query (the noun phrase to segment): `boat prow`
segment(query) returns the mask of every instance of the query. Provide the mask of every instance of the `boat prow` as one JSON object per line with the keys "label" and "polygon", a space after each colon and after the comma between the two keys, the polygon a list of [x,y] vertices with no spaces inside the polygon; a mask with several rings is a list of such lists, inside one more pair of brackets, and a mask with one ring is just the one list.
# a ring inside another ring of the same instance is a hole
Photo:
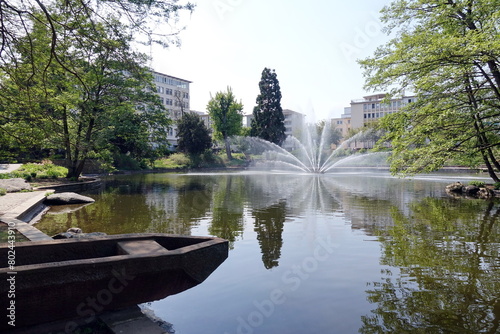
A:
{"label": "boat prow", "polygon": [[[33,242],[17,242],[14,247],[6,243],[0,244],[0,279],[1,309],[14,314],[16,328],[64,319],[88,317],[93,318],[97,314],[105,311],[121,309],[137,304],[161,299],[188,289],[202,283],[228,256],[228,241],[219,238],[171,235],[165,234],[126,234],[106,236],[92,239],[67,239]],[[1,321],[0,330],[13,328],[7,321]],[[14,263],[14,267],[8,267],[9,259]]]}

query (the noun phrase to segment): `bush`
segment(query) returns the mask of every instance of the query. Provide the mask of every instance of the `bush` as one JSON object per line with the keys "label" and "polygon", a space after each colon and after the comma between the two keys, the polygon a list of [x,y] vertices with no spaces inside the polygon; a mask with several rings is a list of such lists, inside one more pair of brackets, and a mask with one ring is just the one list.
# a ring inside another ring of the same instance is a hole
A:
{"label": "bush", "polygon": [[114,167],[115,167],[120,170],[140,170],[141,166],[139,162],[129,155],[124,154],[120,154],[114,157]]}
{"label": "bush", "polygon": [[480,187],[484,187],[485,186],[485,182],[481,181],[471,181],[470,180],[469,185]]}
{"label": "bush", "polygon": [[27,181],[31,181],[35,177],[42,179],[53,178],[61,178],[66,176],[68,171],[65,167],[55,165],[49,161],[45,161],[41,164],[29,163],[22,166],[17,170],[10,173],[10,177],[18,177],[26,179]]}
{"label": "bush", "polygon": [[174,153],[169,156],[169,157],[161,159],[155,161],[154,166],[156,168],[170,168],[174,169],[187,168],[191,163],[190,159],[185,154],[181,153]]}
{"label": "bush", "polygon": [[495,184],[494,182],[494,189],[496,190],[500,190],[500,182],[496,182]]}
{"label": "bush", "polygon": [[3,196],[7,194],[7,190],[3,188],[0,188],[0,196]]}

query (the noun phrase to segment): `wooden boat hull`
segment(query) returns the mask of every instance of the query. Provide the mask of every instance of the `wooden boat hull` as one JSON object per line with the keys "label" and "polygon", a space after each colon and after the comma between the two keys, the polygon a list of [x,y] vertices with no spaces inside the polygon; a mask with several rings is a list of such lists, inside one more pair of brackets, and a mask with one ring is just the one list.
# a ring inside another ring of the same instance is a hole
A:
{"label": "wooden boat hull", "polygon": [[[130,234],[109,236],[93,239],[69,239],[34,242],[20,242],[15,245],[15,269],[3,267],[9,262],[9,244],[0,244],[0,299],[1,309],[6,311],[7,315],[14,313],[15,328],[64,319],[85,318],[88,323],[94,320],[96,315],[105,311],[121,309],[137,304],[161,299],[183,291],[202,283],[228,256],[228,241],[216,238],[167,235],[163,234]],[[0,323],[0,329],[14,329],[9,322],[12,317]]]}

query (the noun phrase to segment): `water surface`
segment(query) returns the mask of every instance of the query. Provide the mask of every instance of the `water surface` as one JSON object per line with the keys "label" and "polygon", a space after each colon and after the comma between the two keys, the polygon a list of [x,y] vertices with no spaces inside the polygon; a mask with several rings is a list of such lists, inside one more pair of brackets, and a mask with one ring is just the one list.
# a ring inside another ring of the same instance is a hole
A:
{"label": "water surface", "polygon": [[398,179],[387,174],[367,171],[334,173],[325,175],[256,172],[199,174],[159,174],[120,176],[107,179],[103,190],[90,194],[97,202],[71,212],[49,212],[36,227],[52,235],[75,225],[87,232],[99,231],[111,234],[139,232],[161,232],[182,234],[218,236],[230,240],[231,248],[228,259],[201,285],[177,295],[147,305],[160,319],[172,323],[177,334],[218,333],[431,333],[473,333],[498,331],[500,312],[500,276],[498,252],[500,239],[499,208],[497,201],[455,199],[446,195],[443,188],[452,181],[488,180],[480,176],[435,174],[409,179]]}

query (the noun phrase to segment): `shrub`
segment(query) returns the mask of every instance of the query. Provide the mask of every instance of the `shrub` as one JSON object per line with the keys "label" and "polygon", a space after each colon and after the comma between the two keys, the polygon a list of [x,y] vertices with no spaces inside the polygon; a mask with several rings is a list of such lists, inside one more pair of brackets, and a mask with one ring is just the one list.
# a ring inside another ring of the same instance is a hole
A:
{"label": "shrub", "polygon": [[469,185],[480,187],[484,187],[485,186],[485,182],[481,181],[471,181],[470,180]]}
{"label": "shrub", "polygon": [[3,188],[0,188],[0,196],[3,196],[7,194],[7,190]]}
{"label": "shrub", "polygon": [[495,184],[494,182],[494,189],[496,190],[500,190],[500,182],[496,182]]}
{"label": "shrub", "polygon": [[169,157],[161,159],[155,161],[154,166],[156,168],[188,168],[191,163],[189,157],[182,153],[174,153],[169,156]]}
{"label": "shrub", "polygon": [[11,177],[20,177],[25,179],[29,181],[35,177],[42,178],[53,178],[66,177],[68,170],[64,167],[55,165],[49,161],[44,161],[44,163],[40,164],[29,163],[22,166],[17,170],[11,173]]}

